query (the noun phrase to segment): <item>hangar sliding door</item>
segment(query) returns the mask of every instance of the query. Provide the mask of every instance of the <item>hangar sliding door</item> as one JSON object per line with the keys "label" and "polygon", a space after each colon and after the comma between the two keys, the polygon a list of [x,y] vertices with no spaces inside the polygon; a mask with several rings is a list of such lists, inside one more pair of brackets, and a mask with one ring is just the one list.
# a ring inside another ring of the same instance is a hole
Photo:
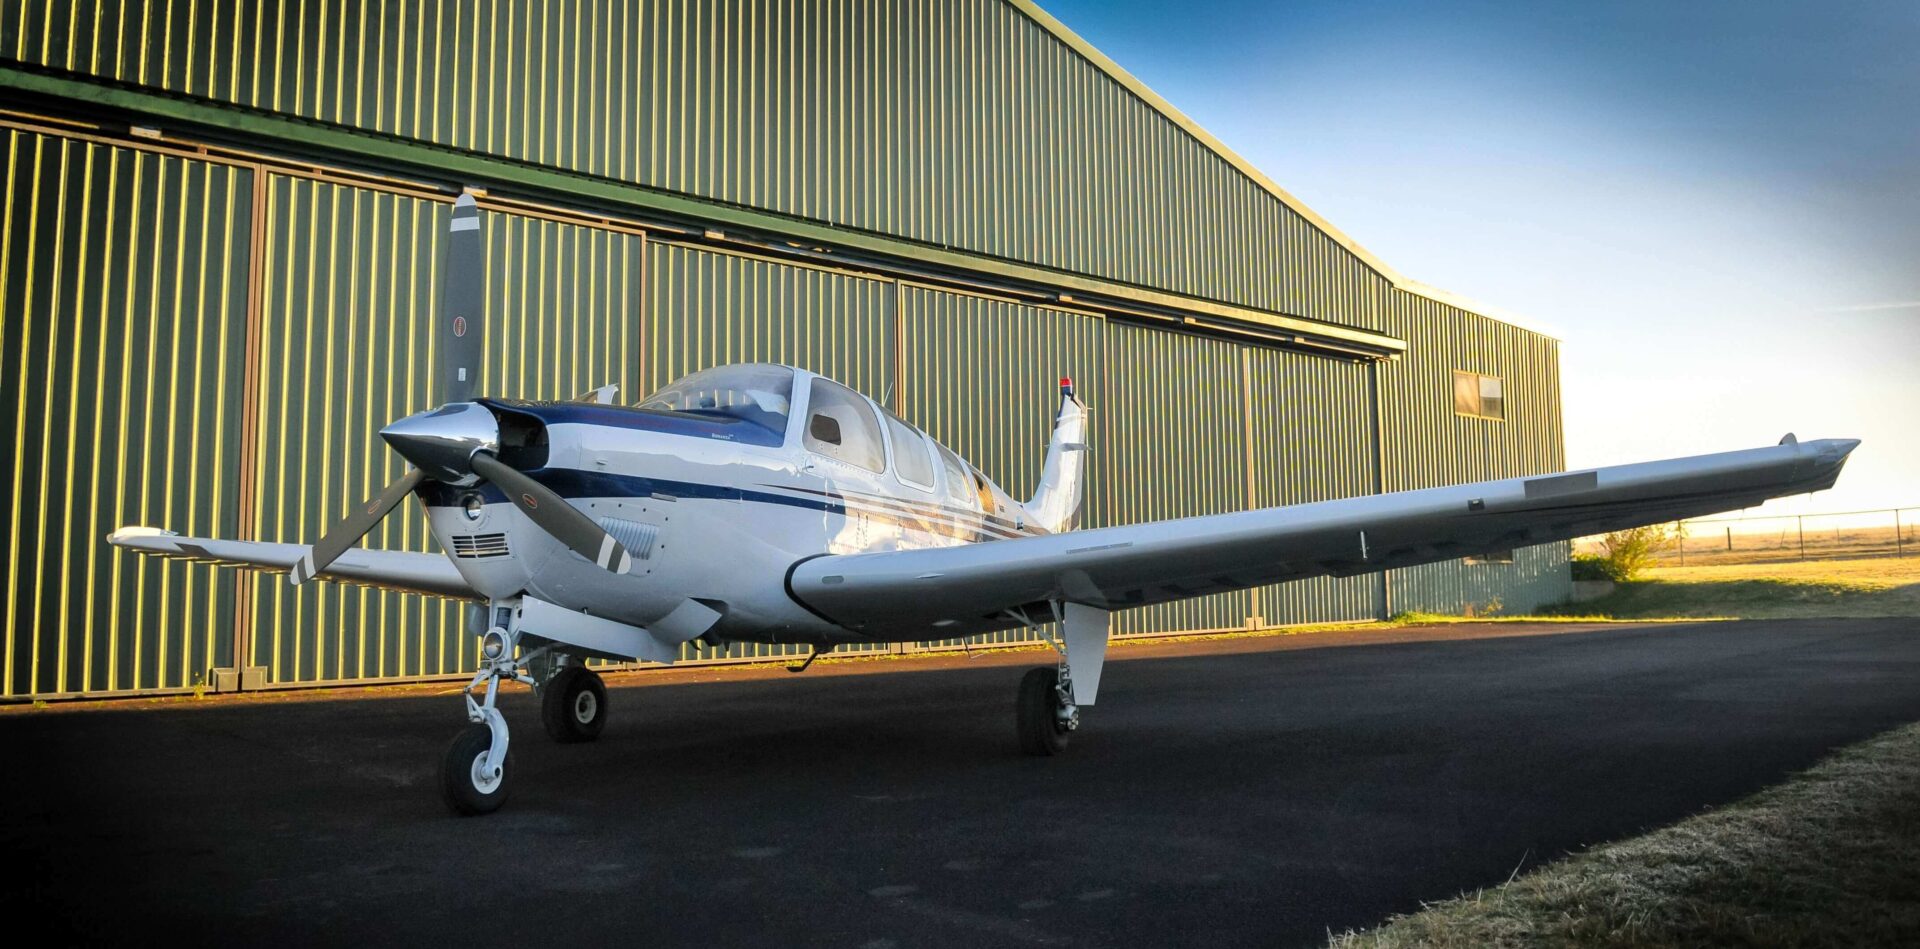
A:
{"label": "hangar sliding door", "polygon": [[0,225],[0,414],[9,430],[0,467],[0,533],[5,547],[4,697],[192,688],[228,657],[236,574],[140,557],[108,547],[104,535],[123,524],[151,524],[203,535],[233,535],[237,526],[236,471],[242,373],[251,173],[247,169],[9,129],[0,135],[5,154],[4,215]]}
{"label": "hangar sliding door", "polygon": [[[655,242],[648,250],[648,291],[644,325],[646,385],[654,389],[690,372],[728,363],[764,361],[792,364],[827,375],[878,399],[897,388],[895,285],[890,281],[824,269],[789,265],[756,257]],[[684,659],[704,659],[805,654],[804,646],[738,643],[715,650],[696,641],[681,647]],[[885,646],[858,649],[886,651]]]}
{"label": "hangar sliding door", "polygon": [[[1243,371],[1239,344],[1125,324],[1109,323],[1106,448],[1094,458],[1094,472],[1109,485],[1101,523],[1121,524],[1245,510],[1249,503]],[[1239,590],[1116,613],[1114,632],[1127,633],[1246,628],[1253,613],[1251,591]]]}
{"label": "hangar sliding door", "polygon": [[[902,387],[894,405],[902,415],[979,468],[1016,499],[1030,498],[1037,482],[1060,403],[1059,377],[1075,378],[1080,398],[1093,408],[1088,438],[1094,459],[1104,447],[1107,324],[1102,318],[1086,313],[905,284],[900,288],[903,314]],[[1105,489],[1097,460],[1089,471],[1082,526],[1097,524]],[[1013,642],[1031,638],[1025,630],[1010,630],[983,637],[985,642]]]}
{"label": "hangar sliding door", "polygon": [[[268,179],[264,210],[266,249],[262,271],[257,451],[247,471],[257,500],[241,538],[308,543],[403,472],[404,462],[377,437],[388,422],[434,406],[438,373],[435,327],[447,202],[275,174]],[[637,387],[643,239],[636,235],[483,211],[485,349],[482,393],[511,398],[563,399],[610,382],[630,394]],[[250,606],[242,615],[250,663],[265,666],[273,684],[373,679],[470,672],[478,662],[459,603],[337,584],[287,585],[280,575],[247,580]],[[368,547],[433,550],[418,503],[407,501],[367,536]]]}
{"label": "hangar sliding door", "polygon": [[[1245,349],[1248,386],[1247,404],[1252,507],[1271,507],[1367,495],[1374,492],[1379,462],[1371,365],[1261,347]],[[1257,611],[1267,626],[1380,619],[1382,586],[1378,575],[1345,578],[1321,577],[1262,588],[1255,593]]]}

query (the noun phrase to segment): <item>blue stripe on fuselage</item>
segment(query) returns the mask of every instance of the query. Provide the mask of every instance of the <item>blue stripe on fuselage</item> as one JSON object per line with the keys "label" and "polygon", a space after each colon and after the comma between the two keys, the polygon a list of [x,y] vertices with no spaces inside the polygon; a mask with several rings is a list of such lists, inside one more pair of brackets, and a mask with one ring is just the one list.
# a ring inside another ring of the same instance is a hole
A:
{"label": "blue stripe on fuselage", "polygon": [[[659,494],[684,499],[728,500],[776,504],[845,515],[850,509],[843,496],[826,494],[816,498],[724,486],[566,468],[542,468],[522,472],[565,498],[644,498]],[[423,504],[432,507],[456,507],[468,493],[478,493],[487,504],[507,502],[505,493],[488,481],[469,488],[428,481],[415,490]],[[958,534],[952,531],[936,530],[922,519],[910,520],[888,512],[860,509],[864,513],[936,533]],[[997,524],[985,524],[968,531],[991,539],[1025,534]]]}

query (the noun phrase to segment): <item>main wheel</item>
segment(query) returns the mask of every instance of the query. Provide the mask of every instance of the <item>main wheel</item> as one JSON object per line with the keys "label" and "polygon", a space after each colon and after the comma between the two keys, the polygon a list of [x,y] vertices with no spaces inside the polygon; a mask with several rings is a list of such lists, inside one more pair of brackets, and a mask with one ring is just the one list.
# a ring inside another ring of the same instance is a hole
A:
{"label": "main wheel", "polygon": [[512,772],[512,756],[510,748],[498,776],[486,774],[485,763],[491,744],[491,730],[486,724],[471,724],[458,734],[447,750],[441,770],[443,796],[449,808],[459,815],[470,816],[490,813],[498,809],[507,799],[509,778]]}
{"label": "main wheel", "polygon": [[590,741],[596,738],[604,727],[607,716],[606,690],[599,676],[583,666],[567,666],[554,676],[542,691],[542,720],[548,735],[558,743],[574,743]]}
{"label": "main wheel", "polygon": [[1058,691],[1058,672],[1052,668],[1037,668],[1028,671],[1021,681],[1017,701],[1017,730],[1022,751],[1029,755],[1046,756],[1058,754],[1066,749],[1072,726],[1060,716],[1062,705]]}

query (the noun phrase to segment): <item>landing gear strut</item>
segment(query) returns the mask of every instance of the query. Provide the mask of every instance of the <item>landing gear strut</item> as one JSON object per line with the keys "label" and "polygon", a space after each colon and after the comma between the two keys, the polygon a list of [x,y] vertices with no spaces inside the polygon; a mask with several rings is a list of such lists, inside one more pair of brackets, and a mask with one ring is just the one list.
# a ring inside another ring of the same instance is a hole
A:
{"label": "landing gear strut", "polygon": [[[482,638],[482,667],[463,692],[470,723],[452,742],[442,763],[441,780],[444,799],[451,810],[462,816],[485,814],[498,809],[507,799],[511,769],[508,727],[496,704],[500,680],[510,679],[532,685],[537,684],[522,667],[546,651],[546,646],[516,658],[515,635],[504,627],[494,626]],[[484,686],[483,699],[476,702],[473,690]]]}

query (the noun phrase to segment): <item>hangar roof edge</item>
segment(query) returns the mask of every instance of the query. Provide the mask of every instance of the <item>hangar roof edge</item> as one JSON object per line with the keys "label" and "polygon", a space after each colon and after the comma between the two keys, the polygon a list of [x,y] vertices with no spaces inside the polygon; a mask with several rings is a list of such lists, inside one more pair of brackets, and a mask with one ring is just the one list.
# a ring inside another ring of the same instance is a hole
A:
{"label": "hangar roof edge", "polygon": [[1032,0],[1005,1],[1218,156],[1389,281],[1397,289],[1452,306],[1558,340],[1564,337],[1553,327],[1408,278],[1302,202],[1164,98]]}

